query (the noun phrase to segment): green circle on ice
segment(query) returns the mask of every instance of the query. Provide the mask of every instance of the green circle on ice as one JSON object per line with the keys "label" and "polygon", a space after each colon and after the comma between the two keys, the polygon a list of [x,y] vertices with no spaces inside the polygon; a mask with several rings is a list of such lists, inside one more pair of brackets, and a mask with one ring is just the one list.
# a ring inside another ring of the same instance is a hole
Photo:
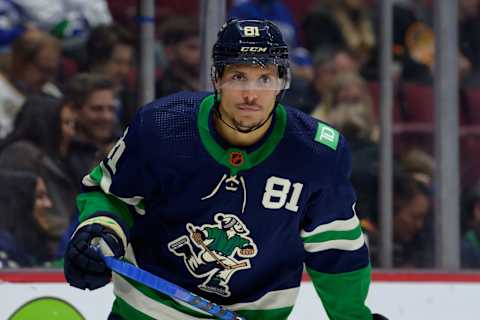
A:
{"label": "green circle on ice", "polygon": [[42,297],[30,301],[21,306],[8,320],[36,320],[40,319],[59,320],[85,320],[85,318],[80,314],[78,310],[69,303],[58,298],[50,297]]}

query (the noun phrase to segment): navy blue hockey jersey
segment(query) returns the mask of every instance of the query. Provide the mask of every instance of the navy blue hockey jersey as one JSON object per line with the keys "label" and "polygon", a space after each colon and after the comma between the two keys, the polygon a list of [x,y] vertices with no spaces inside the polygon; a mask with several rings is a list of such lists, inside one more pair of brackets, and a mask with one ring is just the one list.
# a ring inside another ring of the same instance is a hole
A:
{"label": "navy blue hockey jersey", "polygon": [[[144,269],[179,285],[218,304],[224,305],[249,319],[286,319],[294,305],[305,265],[331,320],[371,319],[371,312],[364,304],[370,281],[370,267],[367,249],[355,210],[355,195],[349,180],[351,159],[345,140],[336,130],[294,109],[279,105],[275,110],[271,127],[262,140],[247,149],[229,146],[215,131],[212,124],[213,95],[197,93],[179,93],[156,101],[140,109],[132,123],[108,155],[83,181],[86,191],[77,197],[82,221],[87,221],[93,216],[108,215],[127,227],[128,246],[126,260]],[[206,314],[114,273],[113,281],[116,298],[112,312],[129,319],[187,319],[212,318]]]}

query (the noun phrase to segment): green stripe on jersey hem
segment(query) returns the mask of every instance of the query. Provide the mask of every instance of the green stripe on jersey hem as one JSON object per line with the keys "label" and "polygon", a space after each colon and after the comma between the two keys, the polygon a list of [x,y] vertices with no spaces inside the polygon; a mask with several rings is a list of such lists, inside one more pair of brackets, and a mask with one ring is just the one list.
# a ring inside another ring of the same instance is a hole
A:
{"label": "green stripe on jersey hem", "polygon": [[126,302],[122,299],[118,297],[116,297],[113,304],[112,308],[111,313],[122,317],[122,319],[148,320],[155,320],[155,319],[148,316],[143,313],[132,307]]}
{"label": "green stripe on jersey hem", "polygon": [[[168,296],[154,290],[133,280],[116,274],[125,280],[146,296],[166,306],[188,315],[201,319],[212,319],[211,315],[200,313],[177,302]],[[293,308],[292,306],[282,308],[263,310],[235,310],[236,314],[243,316],[247,319],[252,320],[282,320],[287,319]],[[121,300],[126,304],[125,308],[133,308],[120,298],[116,297],[117,299]],[[119,314],[124,315],[123,310],[121,311],[114,311]],[[145,318],[138,318],[143,320]],[[137,319],[136,317],[131,319]],[[151,319],[147,317],[146,319]],[[226,306],[227,310],[228,306]]]}
{"label": "green stripe on jersey hem", "polygon": [[[251,310],[237,311],[237,314],[250,320],[286,320],[294,307],[288,307],[286,308],[282,308],[270,310]],[[117,296],[113,304],[111,313],[120,316],[125,319],[146,320],[156,320],[134,308],[122,299]],[[213,317],[209,317],[206,319],[210,319]]]}
{"label": "green stripe on jersey hem", "polygon": [[244,317],[249,320],[286,320],[294,307],[286,307],[284,308],[265,310],[239,310],[235,312]]}
{"label": "green stripe on jersey hem", "polygon": [[335,240],[356,240],[361,236],[362,232],[360,225],[357,226],[357,227],[351,230],[341,231],[328,231],[313,235],[302,239],[304,243],[317,243]]}
{"label": "green stripe on jersey hem", "polygon": [[80,214],[80,221],[84,221],[89,218],[94,214],[100,211],[105,211],[117,215],[122,221],[126,223],[127,227],[130,228],[133,226],[133,219],[131,214],[129,211],[127,204],[126,204],[112,195],[108,195],[102,192],[98,191],[93,191],[79,194],[76,200],[77,204]]}
{"label": "green stripe on jersey hem", "polygon": [[212,318],[209,315],[200,313],[177,302],[170,297],[159,292],[133,280],[125,277],[121,275],[118,275],[125,280],[143,294],[159,303],[186,314],[199,318]]}

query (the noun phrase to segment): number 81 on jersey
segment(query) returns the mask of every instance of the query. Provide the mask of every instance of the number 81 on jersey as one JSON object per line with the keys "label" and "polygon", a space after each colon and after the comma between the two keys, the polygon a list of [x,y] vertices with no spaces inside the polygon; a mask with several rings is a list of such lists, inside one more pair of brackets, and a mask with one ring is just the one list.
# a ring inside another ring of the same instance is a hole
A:
{"label": "number 81 on jersey", "polygon": [[[303,184],[298,182],[293,184],[287,179],[272,176],[266,181],[265,189],[262,200],[262,204],[265,208],[270,209],[279,209],[283,207],[288,210],[293,212],[297,212],[299,208],[298,203],[302,189],[303,189]],[[289,198],[288,197],[291,187],[293,190]]]}

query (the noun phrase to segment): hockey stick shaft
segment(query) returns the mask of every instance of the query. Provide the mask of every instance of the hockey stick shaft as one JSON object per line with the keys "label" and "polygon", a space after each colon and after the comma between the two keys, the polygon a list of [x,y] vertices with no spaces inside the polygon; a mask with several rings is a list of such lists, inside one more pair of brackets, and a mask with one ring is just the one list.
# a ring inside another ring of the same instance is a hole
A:
{"label": "hockey stick shaft", "polygon": [[107,266],[113,271],[147,286],[171,297],[182,301],[208,313],[220,319],[227,320],[247,320],[244,318],[239,316],[232,311],[228,310],[221,306],[207,300],[158,276],[152,274],[133,265],[108,256],[102,256]]}

